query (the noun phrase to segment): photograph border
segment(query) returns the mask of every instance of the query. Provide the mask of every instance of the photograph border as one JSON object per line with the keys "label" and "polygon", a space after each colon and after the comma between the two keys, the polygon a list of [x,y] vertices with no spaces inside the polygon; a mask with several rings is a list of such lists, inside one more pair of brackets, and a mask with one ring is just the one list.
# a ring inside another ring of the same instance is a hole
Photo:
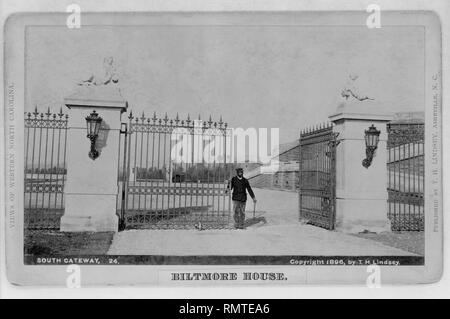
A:
{"label": "photograph border", "polygon": [[[24,83],[23,77],[26,71],[23,62],[23,55],[19,54],[25,52],[25,43],[17,41],[17,37],[32,20],[35,24],[35,15],[26,14],[10,16],[5,27],[5,85],[6,91],[13,89],[13,106],[5,110],[6,118],[15,127],[14,132],[13,145],[7,155],[14,156],[14,174],[6,176],[7,185],[15,185],[7,188],[7,198],[11,200],[7,204],[6,215],[9,219],[6,224],[7,228],[6,236],[8,277],[10,281],[19,284],[65,284],[67,266],[56,265],[49,270],[48,266],[23,266],[23,213],[22,196],[8,197],[12,194],[23,194],[23,187],[20,183],[23,179],[23,159],[21,145],[23,138],[23,111],[19,106],[23,105],[24,89],[19,83]],[[426,58],[425,89],[426,106],[425,111],[425,162],[432,165],[426,166],[425,210],[434,213],[426,215],[426,229],[433,229],[430,233],[425,233],[426,241],[425,266],[383,267],[384,283],[409,283],[432,282],[438,279],[442,271],[442,185],[441,174],[442,170],[441,125],[441,95],[442,76],[441,57],[437,58]],[[172,284],[169,273],[177,270],[190,271],[210,271],[217,272],[238,269],[242,271],[278,271],[282,269],[288,279],[284,283],[291,284],[309,283],[318,284],[351,283],[364,283],[367,276],[367,267],[362,267],[306,266],[302,268],[290,266],[276,266],[271,265],[263,265],[223,267],[223,265],[193,266],[188,268],[184,265],[163,267],[153,266],[109,266],[82,266],[83,284],[118,284],[141,283],[168,285]],[[427,37],[426,50],[432,52],[441,51],[441,37],[439,17],[433,13],[414,13],[410,16],[397,12],[401,19],[389,17],[395,12],[385,12],[382,23],[386,25],[424,25]],[[116,22],[122,15],[131,16],[138,21],[137,15],[145,17],[147,13],[134,14],[126,13],[123,14],[111,14]],[[41,14],[36,18],[43,23],[48,23],[48,19],[54,20],[55,14]],[[327,14],[320,13],[321,18],[325,24],[334,20],[341,21],[341,17],[322,19]],[[95,21],[100,13],[88,14],[87,21]],[[189,18],[208,15],[208,13],[188,13]],[[179,13],[163,13],[175,20]],[[64,13],[56,16],[57,21],[64,21]],[[11,99],[11,94],[5,94],[6,106]],[[292,16],[311,13],[289,12]],[[264,16],[272,13],[253,13],[257,16]],[[283,20],[285,12],[276,14]],[[249,284],[238,280],[234,283]],[[215,16],[223,14],[216,12],[211,14]],[[236,13],[244,16],[252,13]],[[8,115],[14,114],[13,121]],[[160,13],[150,13],[157,17]],[[439,86],[438,92],[432,88]],[[4,132],[8,132],[7,125]],[[176,284],[190,284],[184,282]]]}

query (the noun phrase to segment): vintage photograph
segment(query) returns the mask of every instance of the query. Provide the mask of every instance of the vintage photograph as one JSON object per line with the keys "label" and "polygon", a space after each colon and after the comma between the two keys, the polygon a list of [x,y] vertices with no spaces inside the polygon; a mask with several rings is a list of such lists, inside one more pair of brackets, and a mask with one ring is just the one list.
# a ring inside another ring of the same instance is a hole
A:
{"label": "vintage photograph", "polygon": [[[427,129],[433,125],[425,105],[430,105],[428,58],[440,65],[440,52],[427,50],[430,33],[420,20],[438,24],[435,15],[424,12],[398,14],[401,19],[387,13],[381,22],[367,13],[229,13],[78,14],[37,14],[32,23],[25,23],[23,38],[24,100],[22,121],[23,133],[23,263],[27,265],[177,265],[390,266],[425,266],[427,221],[433,217],[427,207]],[[433,28],[433,41],[440,38],[439,28]]]}

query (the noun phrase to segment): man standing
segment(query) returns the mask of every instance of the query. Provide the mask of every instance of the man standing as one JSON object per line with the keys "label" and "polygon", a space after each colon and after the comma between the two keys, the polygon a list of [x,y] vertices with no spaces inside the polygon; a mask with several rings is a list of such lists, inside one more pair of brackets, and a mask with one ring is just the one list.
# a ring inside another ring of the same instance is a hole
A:
{"label": "man standing", "polygon": [[236,168],[236,175],[232,178],[230,183],[228,186],[232,191],[232,197],[234,214],[235,228],[238,229],[244,229],[245,215],[245,209],[247,198],[247,191],[253,200],[254,204],[257,201],[252,189],[247,179],[243,175],[243,168]]}

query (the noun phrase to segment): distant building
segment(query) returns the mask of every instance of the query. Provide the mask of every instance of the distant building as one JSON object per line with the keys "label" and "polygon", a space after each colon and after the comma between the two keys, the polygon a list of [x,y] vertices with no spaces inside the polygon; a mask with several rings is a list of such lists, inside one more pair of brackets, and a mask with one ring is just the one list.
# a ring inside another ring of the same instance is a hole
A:
{"label": "distant building", "polygon": [[401,113],[396,113],[395,112],[393,121],[390,123],[401,124],[420,124],[425,122],[425,113],[423,112],[399,112]]}
{"label": "distant building", "polygon": [[253,187],[286,190],[294,191],[298,189],[299,173],[299,166],[300,150],[299,141],[295,141],[279,145],[279,154],[273,158],[278,160],[280,165],[271,167],[260,166],[247,174],[247,177]]}

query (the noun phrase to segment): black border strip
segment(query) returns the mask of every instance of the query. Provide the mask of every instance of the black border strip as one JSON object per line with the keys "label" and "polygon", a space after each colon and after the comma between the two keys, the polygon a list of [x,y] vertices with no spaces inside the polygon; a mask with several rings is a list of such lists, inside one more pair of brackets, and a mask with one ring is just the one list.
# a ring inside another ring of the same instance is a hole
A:
{"label": "black border strip", "polygon": [[25,265],[67,265],[71,264],[86,265],[203,265],[207,266],[228,265],[280,265],[303,266],[366,266],[370,265],[391,266],[424,266],[424,256],[297,256],[293,255],[273,256],[210,256],[175,256],[153,255],[140,256],[132,255],[92,255],[42,256],[26,255],[24,258]]}

